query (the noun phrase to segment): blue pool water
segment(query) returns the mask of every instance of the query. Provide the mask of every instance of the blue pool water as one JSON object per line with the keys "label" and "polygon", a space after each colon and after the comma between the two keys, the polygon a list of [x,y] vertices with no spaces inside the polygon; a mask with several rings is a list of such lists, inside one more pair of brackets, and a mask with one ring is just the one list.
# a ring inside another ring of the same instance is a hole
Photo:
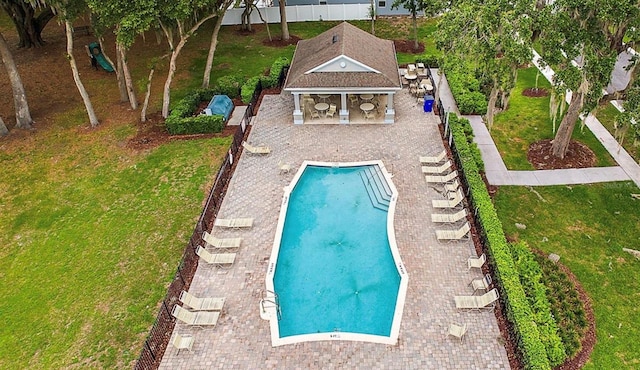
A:
{"label": "blue pool water", "polygon": [[390,335],[400,283],[400,277],[391,252],[387,232],[387,212],[373,207],[358,171],[363,171],[363,166],[335,168],[316,166],[307,166],[291,194],[284,224],[274,279],[274,288],[279,297],[281,316],[279,323],[280,337],[318,333],[345,332],[386,336]]}

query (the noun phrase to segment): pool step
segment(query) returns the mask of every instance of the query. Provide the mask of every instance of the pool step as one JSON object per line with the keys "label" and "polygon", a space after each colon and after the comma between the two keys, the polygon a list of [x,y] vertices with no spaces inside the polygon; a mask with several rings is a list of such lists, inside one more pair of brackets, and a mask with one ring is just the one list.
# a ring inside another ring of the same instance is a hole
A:
{"label": "pool step", "polygon": [[373,207],[384,211],[388,211],[389,206],[392,196],[391,190],[379,170],[379,167],[375,166],[370,166],[359,172],[359,173],[369,197],[372,203]]}

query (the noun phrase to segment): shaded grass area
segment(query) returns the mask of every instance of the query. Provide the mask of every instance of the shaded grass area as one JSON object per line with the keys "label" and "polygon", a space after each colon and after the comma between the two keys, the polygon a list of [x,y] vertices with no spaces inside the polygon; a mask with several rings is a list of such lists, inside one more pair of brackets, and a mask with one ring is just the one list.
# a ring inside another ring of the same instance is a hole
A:
{"label": "shaded grass area", "polygon": [[[527,97],[522,95],[523,89],[536,87],[536,80],[537,68],[531,67],[518,70],[518,78],[510,99],[508,109],[496,115],[491,132],[492,137],[508,169],[513,170],[534,170],[533,166],[527,160],[528,149],[531,144],[544,139],[554,139],[553,122],[549,116],[549,96],[536,98]],[[596,166],[611,166],[616,164],[602,145],[586,126],[582,128],[578,122],[571,138],[585,144],[594,152],[597,158]],[[547,80],[540,74],[538,80],[538,88],[551,88]],[[560,117],[556,122],[556,130],[560,123]]]}
{"label": "shaded grass area", "polygon": [[[540,200],[536,194],[524,187],[500,187],[495,203],[506,234],[512,239],[526,240],[532,248],[539,249],[546,253],[558,253],[561,257],[561,262],[568,266],[578,278],[592,300],[596,319],[596,330],[598,341],[586,369],[623,368],[639,368],[640,362],[640,330],[636,324],[640,319],[640,281],[636,278],[640,273],[640,262],[629,254],[622,251],[623,247],[637,249],[640,244],[640,200],[634,199],[629,195],[640,191],[632,182],[617,182],[595,185],[540,187],[534,188],[545,201]],[[527,225],[525,230],[516,229],[515,222]]]}
{"label": "shaded grass area", "polygon": [[61,368],[71,366],[87,368],[126,368],[139,354],[139,348],[155,318],[158,303],[164,295],[202,207],[205,187],[229,144],[231,138],[172,142],[149,152],[136,154],[123,147],[123,140],[134,133],[133,126],[105,127],[85,134],[63,128],[32,136],[28,142],[12,151],[3,151],[0,159],[4,170],[0,174],[2,204],[0,241],[4,247],[1,252],[0,269],[4,283],[0,288],[0,311],[10,325],[0,325],[0,368]]}
{"label": "shaded grass area", "polygon": [[[616,117],[620,112],[611,104],[608,103],[604,105],[600,105],[594,113],[596,117],[609,132],[616,137],[615,122]],[[638,162],[640,162],[640,146],[633,146],[633,134],[631,129],[625,136],[621,146]],[[619,143],[622,139],[617,138]]]}

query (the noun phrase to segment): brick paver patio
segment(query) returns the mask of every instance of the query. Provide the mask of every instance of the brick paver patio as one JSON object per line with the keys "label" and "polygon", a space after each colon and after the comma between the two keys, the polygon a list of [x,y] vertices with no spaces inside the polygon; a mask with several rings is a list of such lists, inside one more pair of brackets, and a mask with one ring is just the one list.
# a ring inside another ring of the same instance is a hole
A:
{"label": "brick paver patio", "polygon": [[[493,312],[456,312],[453,301],[453,295],[473,294],[468,282],[481,276],[479,271],[467,271],[466,258],[475,253],[469,242],[437,243],[430,215],[434,211],[430,200],[443,197],[425,182],[418,160],[419,155],[435,154],[444,148],[437,129],[438,116],[423,112],[406,89],[396,95],[396,123],[391,125],[292,125],[293,100],[290,94],[265,96],[258,115],[254,119],[249,141],[255,144],[265,144],[273,148],[269,156],[252,156],[243,152],[219,213],[219,217],[255,217],[254,227],[248,230],[214,230],[215,235],[221,237],[242,237],[243,241],[234,266],[229,269],[216,269],[200,263],[190,291],[196,295],[226,297],[225,309],[215,328],[192,328],[178,322],[175,329],[178,333],[190,333],[196,338],[192,353],[167,347],[160,369],[193,369],[228,368],[241,369],[274,368],[282,369],[341,368],[427,369],[483,369],[510,368]],[[269,323],[259,318],[259,302],[265,287],[265,274],[275,232],[284,186],[288,184],[303,160],[350,162],[381,159],[391,173],[399,194],[395,218],[395,230],[398,247],[409,276],[409,284],[398,344],[394,346],[357,342],[335,341],[313,342],[271,347]],[[469,329],[463,344],[446,334],[449,323],[468,323]],[[294,169],[288,174],[279,174],[279,163],[290,163]]]}

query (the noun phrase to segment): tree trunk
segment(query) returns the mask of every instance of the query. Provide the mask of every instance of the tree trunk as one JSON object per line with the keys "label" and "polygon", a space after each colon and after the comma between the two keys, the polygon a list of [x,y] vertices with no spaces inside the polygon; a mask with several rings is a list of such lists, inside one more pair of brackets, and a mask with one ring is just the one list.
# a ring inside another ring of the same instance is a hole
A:
{"label": "tree trunk", "polygon": [[151,68],[147,83],[147,89],[143,105],[141,112],[141,122],[145,122],[146,120],[146,114],[150,97],[151,89],[151,85],[152,79],[155,69],[155,63]]}
{"label": "tree trunk", "polygon": [[412,15],[413,26],[414,36],[414,49],[418,50],[417,49],[419,48],[418,38],[417,25],[417,19],[415,11]]}
{"label": "tree trunk", "polygon": [[16,118],[16,127],[26,129],[30,129],[33,122],[28,105],[25,91],[18,71],[5,39],[3,35],[0,32],[0,56],[6,68],[11,83],[13,94]]}
{"label": "tree trunk", "polygon": [[126,51],[124,47],[120,45],[117,45],[117,52],[119,52],[121,56],[122,62],[122,69],[125,80],[125,82],[128,98],[130,105],[133,110],[137,109],[138,105],[134,87],[133,85],[132,78],[128,66],[126,55]]}
{"label": "tree trunk", "polygon": [[495,107],[498,95],[497,83],[494,82],[494,83],[489,96],[486,116],[487,120],[487,124],[489,131],[491,131],[494,119],[495,111]]}
{"label": "tree trunk", "polygon": [[253,6],[257,12],[261,20],[264,24],[265,25],[268,36],[268,38],[270,42],[273,41],[272,36],[270,32],[269,26],[268,22],[264,19],[259,9],[254,4]]}
{"label": "tree trunk", "polygon": [[223,15],[218,15],[211,38],[211,41],[204,73],[203,78],[202,88],[209,88],[210,80],[210,76],[212,68],[213,61],[215,53],[217,47],[219,30],[220,30],[223,18]]}
{"label": "tree trunk", "polygon": [[75,83],[82,98],[87,112],[89,117],[90,123],[92,127],[96,127],[99,123],[88,94],[83,84],[82,84],[75,60],[73,56],[73,28],[71,22],[66,20],[65,24],[66,28],[67,50],[67,57],[70,63]]}
{"label": "tree trunk", "polygon": [[25,1],[15,0],[5,0],[0,2],[0,7],[10,16],[19,36],[19,47],[38,47],[44,45],[41,35],[43,29],[55,15],[50,8],[44,7],[40,13],[35,17],[35,8]]}
{"label": "tree trunk", "polygon": [[242,22],[241,29],[244,31],[252,32],[252,27],[250,19],[250,16],[253,9],[252,8],[252,0],[245,0],[244,2],[245,6],[243,11],[241,14],[241,18]]}
{"label": "tree trunk", "polygon": [[556,157],[563,159],[566,155],[574,128],[584,104],[583,101],[583,92],[579,91],[573,92],[569,108],[560,125],[552,144],[552,154]]}
{"label": "tree trunk", "polygon": [[129,97],[128,94],[125,80],[122,66],[123,62],[122,61],[122,55],[117,51],[118,47],[116,43],[116,54],[117,66],[116,73],[118,85],[120,96],[120,101],[124,103],[129,101]]}
{"label": "tree trunk", "polygon": [[279,6],[280,20],[282,32],[282,40],[287,41],[290,39],[290,33],[289,35],[288,25],[286,17],[286,4],[285,0],[279,0]]}
{"label": "tree trunk", "polygon": [[0,118],[0,136],[6,136],[9,132],[1,116]]}

